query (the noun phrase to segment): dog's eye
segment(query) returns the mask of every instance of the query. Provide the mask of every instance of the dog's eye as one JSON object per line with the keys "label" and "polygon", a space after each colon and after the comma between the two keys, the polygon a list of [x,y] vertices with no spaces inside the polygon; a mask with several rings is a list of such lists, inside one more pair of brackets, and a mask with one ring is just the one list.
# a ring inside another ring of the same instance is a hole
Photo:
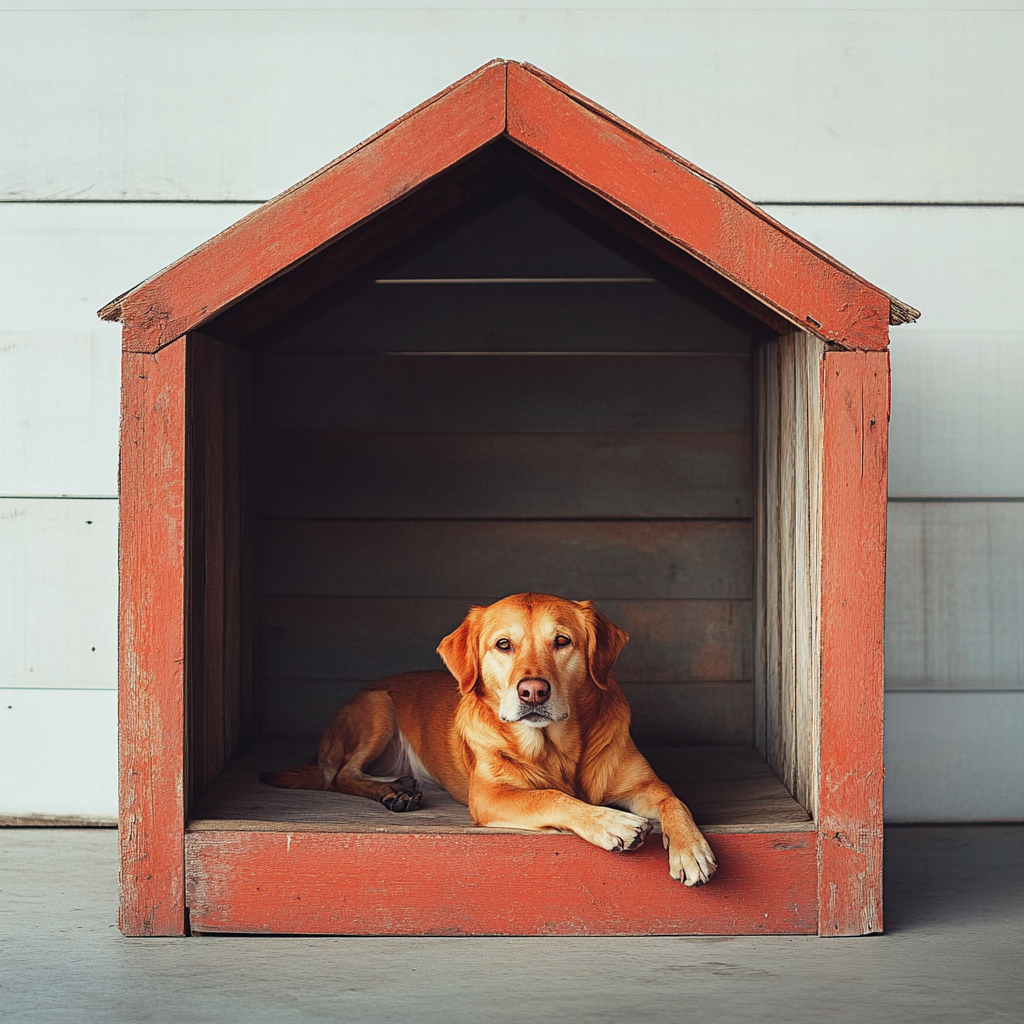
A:
{"label": "dog's eye", "polygon": [[504,651],[510,651],[512,646],[510,641],[506,638],[502,638],[497,641],[495,645],[497,649]]}
{"label": "dog's eye", "polygon": [[557,648],[564,648],[570,646],[572,642],[570,638],[564,635],[556,635],[554,642],[554,646]]}

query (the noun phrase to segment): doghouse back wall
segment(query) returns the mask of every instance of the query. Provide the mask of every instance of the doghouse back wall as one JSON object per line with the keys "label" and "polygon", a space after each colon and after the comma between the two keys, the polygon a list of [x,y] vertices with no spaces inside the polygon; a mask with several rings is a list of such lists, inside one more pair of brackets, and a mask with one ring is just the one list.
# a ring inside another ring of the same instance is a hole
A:
{"label": "doghouse back wall", "polygon": [[468,607],[526,589],[591,600],[632,636],[615,671],[633,706],[635,736],[642,745],[751,742],[753,537],[751,355],[759,327],[677,273],[626,258],[539,200],[517,195],[425,246],[410,245],[313,314],[296,316],[254,358],[254,537],[258,669],[256,731],[265,736],[317,735],[339,705],[369,680],[390,673],[438,665],[436,643],[457,625]]}

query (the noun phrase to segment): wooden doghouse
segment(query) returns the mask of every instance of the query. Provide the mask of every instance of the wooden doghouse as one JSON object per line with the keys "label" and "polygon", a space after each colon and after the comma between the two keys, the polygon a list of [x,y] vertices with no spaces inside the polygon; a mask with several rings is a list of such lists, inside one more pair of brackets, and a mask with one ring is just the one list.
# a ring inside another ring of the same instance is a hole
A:
{"label": "wooden doghouse", "polygon": [[[204,933],[481,934],[869,933],[881,929],[883,625],[889,326],[917,316],[712,178],[534,67],[500,61],[483,67],[106,307],[100,316],[124,323],[121,483],[120,740],[121,929],[135,936]],[[438,664],[433,649],[469,606],[524,589],[591,599],[633,636],[615,672],[634,706],[634,737],[706,830],[721,865],[713,884],[691,891],[670,880],[660,841],[616,858],[572,836],[474,829],[465,808],[438,797],[410,816],[338,794],[270,790],[256,774],[307,757],[331,713],[368,678]]]}

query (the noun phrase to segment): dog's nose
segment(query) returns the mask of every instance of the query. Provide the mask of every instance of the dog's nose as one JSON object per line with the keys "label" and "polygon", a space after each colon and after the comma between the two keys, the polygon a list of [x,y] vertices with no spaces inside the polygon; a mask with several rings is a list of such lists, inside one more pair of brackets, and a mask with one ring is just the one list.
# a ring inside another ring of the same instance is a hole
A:
{"label": "dog's nose", "polygon": [[528,678],[520,681],[517,688],[518,695],[522,703],[533,705],[543,705],[550,697],[550,686],[546,680],[535,678]]}

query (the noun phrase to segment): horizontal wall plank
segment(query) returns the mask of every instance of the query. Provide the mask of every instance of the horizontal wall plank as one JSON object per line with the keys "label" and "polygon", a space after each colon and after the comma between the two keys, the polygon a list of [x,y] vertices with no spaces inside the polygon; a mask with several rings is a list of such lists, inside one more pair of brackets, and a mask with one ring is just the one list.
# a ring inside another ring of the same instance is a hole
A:
{"label": "horizontal wall plank", "polygon": [[1024,689],[1024,502],[978,502],[895,502],[889,504],[886,617],[886,689]]}
{"label": "horizontal wall plank", "polygon": [[[265,679],[367,679],[410,670],[441,667],[435,650],[441,639],[459,625],[471,601],[464,599],[404,599],[263,598],[261,671]],[[728,680],[750,678],[750,604],[746,601],[602,601],[599,608],[632,636],[614,669],[615,677],[637,681]],[[488,603],[485,596],[474,603]]]}
{"label": "horizontal wall plank", "polygon": [[[752,727],[751,683],[747,681],[642,683],[621,681],[632,710],[632,735],[638,744],[650,746],[674,746],[682,744],[749,744]],[[371,680],[315,679],[311,680],[265,680],[261,694],[261,736],[265,738],[284,737],[308,737],[311,751],[318,737],[338,709]]]}
{"label": "horizontal wall plank", "polygon": [[0,331],[0,496],[41,495],[116,496],[117,485],[120,367],[120,345],[116,332]]}
{"label": "horizontal wall plank", "polygon": [[9,688],[0,690],[0,817],[35,816],[113,822],[117,815],[117,695],[114,689],[41,689]]}
{"label": "horizontal wall plank", "polygon": [[1024,692],[999,693],[887,693],[886,698],[885,760],[886,764],[885,794],[886,820],[891,823],[940,822],[1024,821],[1024,745],[1021,741],[1021,724],[1024,720]]}
{"label": "horizontal wall plank", "polygon": [[117,686],[117,548],[118,508],[115,499],[22,499],[0,498],[0,687],[104,688],[114,690]]}
{"label": "horizontal wall plank", "polygon": [[743,330],[659,282],[638,283],[386,285],[369,285],[320,317],[292,327],[277,345],[277,350],[292,352],[636,352],[748,352],[751,340]]}
{"label": "horizontal wall plank", "polygon": [[746,521],[374,521],[268,520],[262,524],[261,557],[263,592],[272,595],[396,597],[408,596],[459,597],[482,593],[502,595],[530,591],[590,598],[711,599],[751,597],[751,526]]}
{"label": "horizontal wall plank", "polygon": [[[504,9],[479,1],[454,10],[421,3],[391,8],[224,10],[225,4],[191,2],[180,9],[62,10],[60,16],[35,8],[4,14],[6,50],[0,94],[10,96],[0,170],[4,196],[18,198],[269,198],[497,53],[523,54],[723,179],[758,199],[881,200],[1017,200],[1024,199],[1022,133],[1008,129],[1024,105],[1024,84],[1012,73],[1021,45],[1017,10],[928,10],[920,4],[829,5],[746,3],[743,8],[615,1],[552,5],[532,0]],[[169,89],[152,68],[173,67],[189,87]]]}
{"label": "horizontal wall plank", "polygon": [[[968,332],[921,332],[895,337],[891,354],[893,386],[890,438],[889,497],[953,496],[958,497],[1009,496],[1024,497],[1024,404],[1021,400],[1020,383],[1024,378],[1024,332]],[[1024,275],[1024,258],[1019,271]]]}
{"label": "horizontal wall plank", "polygon": [[695,518],[750,517],[750,440],[747,434],[592,433],[588,434],[366,434],[276,433],[269,436],[263,454],[262,515],[275,517],[340,518],[611,518],[618,517]]}
{"label": "horizontal wall plank", "polygon": [[404,356],[270,355],[261,359],[261,408],[267,429],[294,431],[484,432],[625,430],[739,432],[750,430],[750,369],[747,355],[575,356]]}
{"label": "horizontal wall plank", "polygon": [[[106,303],[236,221],[255,207],[231,204],[47,203],[0,203],[0,330],[24,332],[48,331],[80,332],[101,338],[119,351],[120,324],[99,322],[95,312]],[[77,372],[69,368],[59,371],[77,380]],[[6,143],[1,153],[12,152]]]}

